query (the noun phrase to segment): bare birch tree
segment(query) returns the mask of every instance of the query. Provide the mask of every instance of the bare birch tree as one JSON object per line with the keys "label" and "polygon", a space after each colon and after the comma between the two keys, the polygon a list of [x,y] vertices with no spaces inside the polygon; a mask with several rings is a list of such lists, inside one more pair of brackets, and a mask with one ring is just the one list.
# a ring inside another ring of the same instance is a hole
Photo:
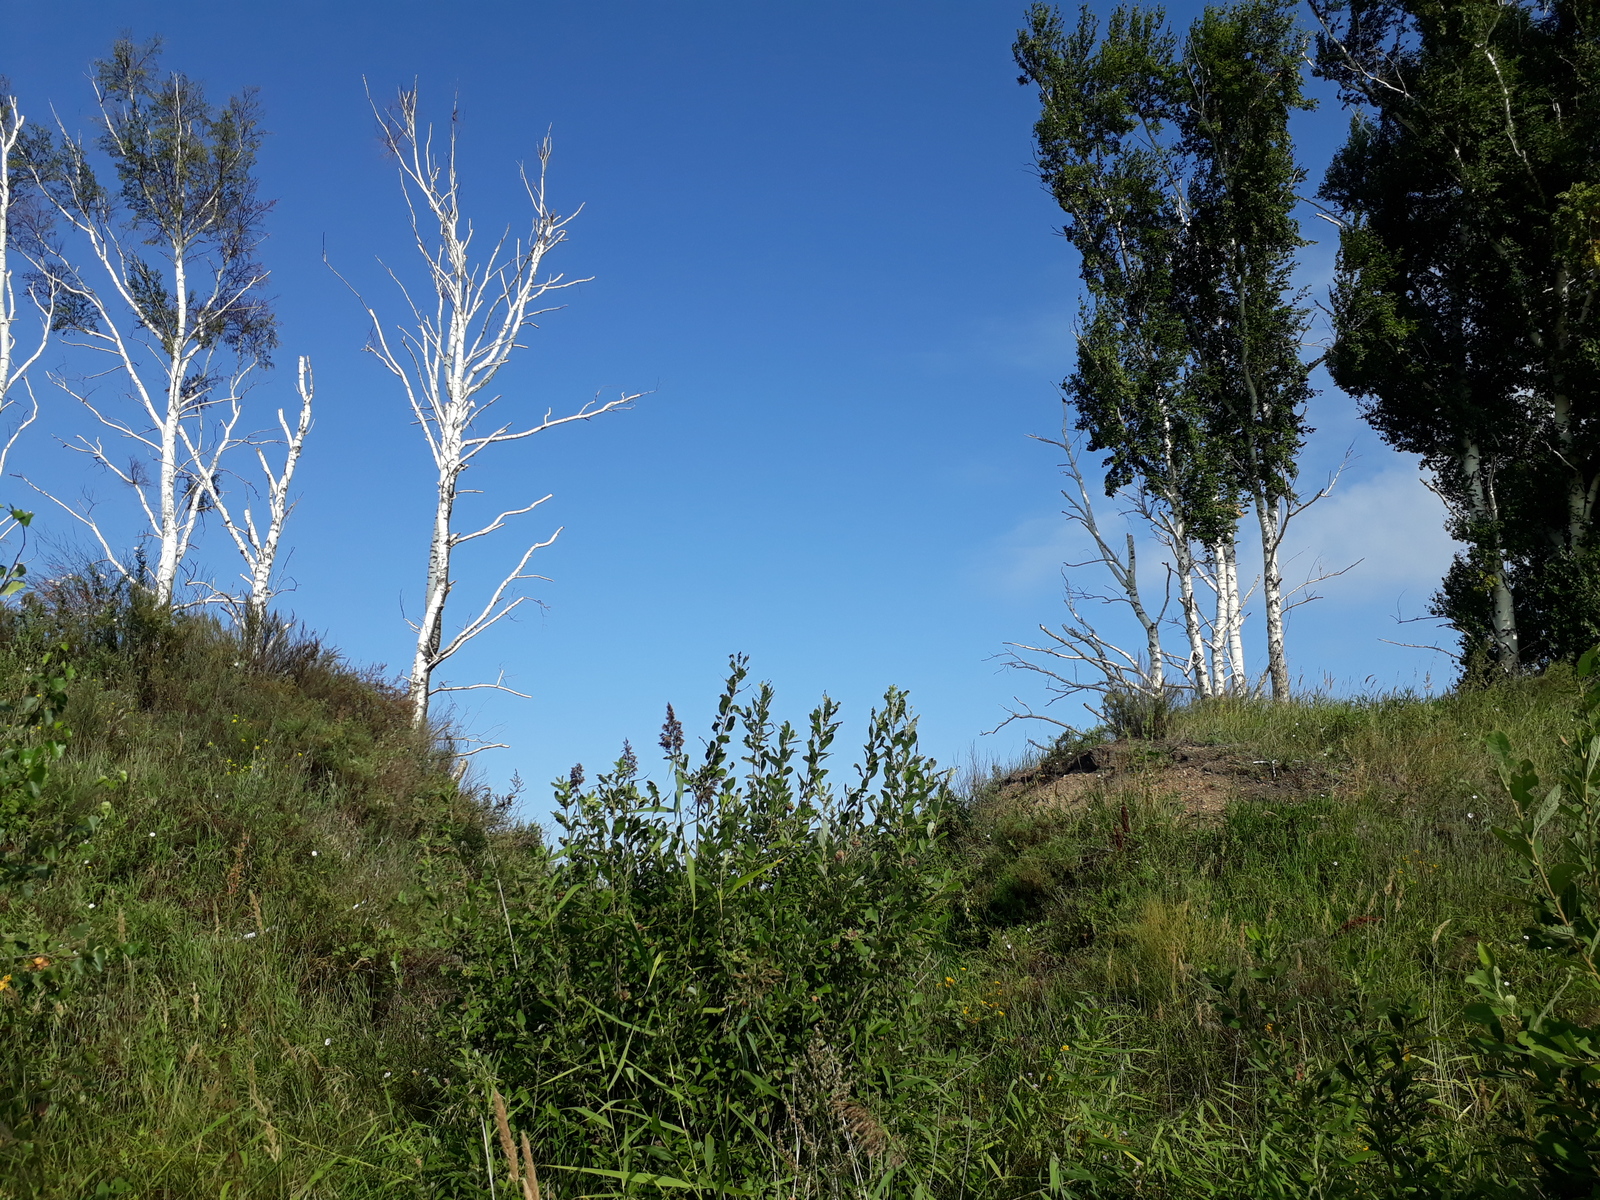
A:
{"label": "bare birch tree", "polygon": [[[15,241],[37,242],[42,235],[37,212],[26,212],[22,187],[26,181],[23,140],[26,122],[15,97],[9,94],[5,80],[0,79],[0,419],[16,407],[11,393],[20,383],[29,393],[29,412],[9,430],[0,446],[0,476],[4,475],[9,456],[21,434],[36,418],[39,410],[26,375],[46,349],[54,319],[56,294],[46,280],[19,288],[16,265],[19,259],[26,265],[26,258],[12,253]],[[23,567],[20,548],[8,567],[0,566],[0,595],[11,595],[22,588]],[[0,521],[0,541],[31,522],[31,514],[9,507]],[[21,345],[19,331],[23,322],[24,298],[33,309],[38,335]]]}
{"label": "bare birch tree", "polygon": [[561,531],[528,546],[474,614],[446,637],[446,605],[454,585],[452,562],[457,547],[498,531],[550,498],[545,496],[500,513],[478,529],[457,529],[456,510],[464,474],[485,448],[521,441],[562,425],[587,420],[628,405],[638,394],[584,404],[578,411],[557,417],[548,408],[542,418],[524,425],[485,419],[500,397],[486,392],[522,343],[519,337],[556,306],[547,302],[552,294],[582,281],[544,272],[544,257],[564,240],[573,214],[561,216],[546,203],[545,178],[552,146],[548,135],[539,145],[537,175],[521,175],[533,215],[525,237],[513,238],[508,228],[477,260],[471,255],[474,227],[463,214],[457,166],[458,113],[453,113],[445,150],[436,150],[431,127],[419,123],[416,87],[402,90],[390,108],[374,107],[386,147],[394,157],[411,220],[416,251],[425,264],[430,295],[420,299],[391,271],[410,311],[410,325],[390,332],[375,310],[363,301],[373,329],[368,348],[400,382],[436,467],[435,500],[423,599],[409,684],[415,723],[425,725],[433,694],[484,687],[510,691],[501,684],[439,685],[434,673],[455,654],[530,598],[517,585],[540,577],[527,570],[534,553],[552,544]]}
{"label": "bare birch tree", "polygon": [[291,484],[312,422],[314,380],[309,357],[301,356],[298,361],[297,389],[301,402],[298,420],[292,428],[283,408],[276,413],[285,448],[283,466],[275,472],[262,445],[250,438],[265,485],[266,514],[264,527],[258,524],[248,503],[236,515],[218,485],[216,475],[202,476],[208,500],[246,565],[241,576],[248,588],[240,600],[223,594],[219,597],[236,607],[236,617],[248,641],[259,646],[276,634],[269,626],[269,610],[274,595],[274,574],[284,527],[295,503],[290,499]]}
{"label": "bare birch tree", "polygon": [[[1051,702],[1074,696],[1099,697],[1091,711],[1105,720],[1113,706],[1132,704],[1152,716],[1164,712],[1174,693],[1182,689],[1194,656],[1173,655],[1163,647],[1163,633],[1168,624],[1173,570],[1169,563],[1159,608],[1145,601],[1136,534],[1126,530],[1120,547],[1101,526],[1089,486],[1080,465],[1069,424],[1060,440],[1037,438],[1065,452],[1064,517],[1090,538],[1090,558],[1065,564],[1063,573],[1068,620],[1056,626],[1040,624],[1043,640],[1038,643],[1008,642],[1004,665],[1044,677]],[[1123,504],[1123,514],[1151,529],[1157,540],[1171,547],[1175,538],[1172,512],[1142,488],[1125,488],[1112,497]],[[1104,617],[1098,621],[1083,610],[1090,602],[1102,608],[1121,609],[1132,619],[1142,643],[1134,648],[1113,640]],[[1115,590],[1101,594],[1075,583],[1072,573],[1087,568],[1103,569],[1110,577]],[[1018,700],[1001,726],[1018,719],[1042,720],[1069,729],[1071,723]]]}
{"label": "bare birch tree", "polygon": [[[157,556],[147,579],[89,508],[49,497],[90,530],[113,569],[171,606],[200,519],[215,492],[223,455],[234,446],[246,383],[276,346],[275,321],[260,291],[268,275],[254,256],[268,204],[258,201],[252,172],[261,138],[254,97],[245,92],[218,109],[206,100],[200,84],[179,73],[158,72],[159,42],[140,46],[122,38],[96,67],[95,86],[101,133],[95,144],[113,167],[119,185],[113,194],[95,175],[87,145],[61,128],[59,140],[40,146],[31,163],[33,180],[87,251],[85,261],[41,249],[32,264],[62,296],[56,321],[76,347],[107,359],[103,370],[54,380],[118,439],[133,443],[132,460],[123,460],[99,437],[81,436],[68,446],[87,455],[133,491]],[[120,378],[133,414],[120,416],[95,398],[95,385],[107,377]]]}
{"label": "bare birch tree", "polygon": [[[14,95],[6,94],[6,81],[0,78],[0,414],[13,407],[12,391],[19,383],[30,392],[30,413],[10,434],[0,450],[0,475],[18,436],[37,416],[38,409],[26,376],[46,349],[54,320],[57,294],[44,279],[18,285],[17,262],[27,266],[27,256],[12,249],[19,242],[30,245],[40,242],[44,233],[41,215],[25,206],[24,187],[27,182],[24,137],[27,122]],[[18,290],[35,312],[30,323],[37,326],[37,335],[22,345],[19,331],[25,319]]]}
{"label": "bare birch tree", "polygon": [[[34,287],[24,284],[19,291],[16,264],[21,255],[13,256],[13,244],[22,237],[29,222],[24,221],[22,187],[27,178],[22,163],[22,144],[26,121],[14,96],[5,95],[4,80],[0,80],[0,414],[12,407],[11,390],[19,384],[27,386],[26,374],[45,351],[54,317],[55,292],[47,287]],[[23,322],[24,297],[34,310],[38,333],[24,345],[20,344],[19,331]],[[37,415],[37,404],[32,404],[32,414],[11,434],[0,451],[0,474],[18,434]],[[36,238],[39,232],[36,227],[25,231]]]}

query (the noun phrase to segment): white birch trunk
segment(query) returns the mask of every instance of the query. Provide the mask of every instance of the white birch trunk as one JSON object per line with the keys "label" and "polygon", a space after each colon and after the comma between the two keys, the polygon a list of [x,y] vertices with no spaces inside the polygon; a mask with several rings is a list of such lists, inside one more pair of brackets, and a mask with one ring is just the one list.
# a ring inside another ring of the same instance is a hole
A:
{"label": "white birch trunk", "polygon": [[[1520,649],[1513,597],[1507,581],[1505,564],[1497,533],[1489,550],[1491,558],[1492,639],[1498,664],[1506,673],[1514,673],[1520,668]],[[1484,466],[1480,449],[1474,441],[1467,441],[1464,445],[1460,461],[1468,486],[1468,495],[1474,519],[1492,524],[1498,522],[1497,504],[1488,470]]]}
{"label": "white birch trunk", "polygon": [[1210,565],[1210,579],[1214,594],[1213,616],[1210,622],[1211,636],[1209,642],[1210,656],[1209,671],[1211,694],[1215,696],[1227,695],[1229,682],[1227,640],[1231,610],[1227,592],[1227,577],[1225,543],[1217,542],[1207,548]]}
{"label": "white birch trunk", "polygon": [[1194,585],[1196,563],[1193,550],[1181,525],[1175,523],[1173,546],[1186,637],[1189,647],[1188,676],[1193,680],[1196,693],[1200,698],[1215,695],[1208,668],[1202,618]]}
{"label": "white birch trunk", "polygon": [[[0,414],[12,407],[11,390],[19,383],[26,385],[26,374],[46,348],[54,313],[55,291],[49,288],[44,304],[24,288],[38,309],[40,321],[38,340],[28,351],[19,351],[20,305],[11,248],[13,207],[17,196],[17,185],[13,167],[13,158],[21,141],[25,122],[14,97],[0,96]],[[37,404],[33,404],[31,413],[0,445],[0,475],[4,474],[8,455],[21,433],[37,416]]]}
{"label": "white birch trunk", "polygon": [[451,582],[452,521],[457,491],[457,473],[442,469],[437,485],[435,515],[431,533],[423,612],[419,623],[417,644],[409,683],[414,722],[420,726],[426,722],[434,668],[439,664],[443,638],[443,620]]}
{"label": "white birch trunk", "polygon": [[1290,696],[1290,679],[1285,656],[1284,635],[1282,579],[1279,560],[1283,533],[1284,515],[1277,504],[1269,499],[1264,490],[1257,490],[1255,501],[1263,553],[1262,596],[1267,639],[1268,667],[1272,698],[1276,700],[1287,700]]}
{"label": "white birch trunk", "polygon": [[1223,546],[1228,580],[1228,607],[1226,627],[1227,647],[1232,693],[1241,696],[1247,695],[1251,688],[1243,649],[1242,634],[1244,617],[1237,558],[1237,542],[1231,539]]}
{"label": "white birch trunk", "polygon": [[1146,633],[1146,657],[1145,690],[1153,697],[1160,698],[1166,690],[1166,656],[1161,643],[1160,619],[1152,619],[1142,601],[1137,576],[1136,542],[1132,533],[1125,535],[1128,567],[1125,587],[1132,610]]}

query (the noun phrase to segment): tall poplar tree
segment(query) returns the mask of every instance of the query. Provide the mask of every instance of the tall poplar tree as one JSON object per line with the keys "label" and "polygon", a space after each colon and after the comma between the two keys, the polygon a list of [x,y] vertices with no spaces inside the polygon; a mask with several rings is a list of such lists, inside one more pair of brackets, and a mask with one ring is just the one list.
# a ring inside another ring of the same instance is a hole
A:
{"label": "tall poplar tree", "polygon": [[1263,548],[1270,674],[1274,696],[1289,694],[1279,550],[1295,504],[1296,460],[1304,439],[1308,368],[1299,351],[1306,318],[1289,279],[1302,240],[1292,214],[1300,181],[1288,132],[1289,114],[1308,105],[1301,93],[1300,56],[1305,45],[1286,6],[1273,0],[1247,0],[1207,11],[1190,30],[1180,53],[1160,9],[1118,8],[1101,34],[1087,7],[1070,34],[1055,10],[1037,3],[1014,51],[1025,78],[1040,89],[1042,115],[1036,127],[1041,175],[1069,218],[1064,233],[1077,251],[1087,295],[1076,370],[1064,386],[1079,429],[1105,457],[1107,495],[1134,483],[1160,500],[1171,535],[1198,693],[1220,690],[1220,672],[1207,679],[1193,583],[1196,542],[1210,551],[1220,602],[1213,628],[1213,662],[1231,660],[1242,685],[1242,656],[1222,645],[1237,634],[1236,528],[1245,502],[1255,505]]}
{"label": "tall poplar tree", "polygon": [[[1216,548],[1223,563],[1233,530],[1233,505],[1204,434],[1206,423],[1190,381],[1191,351],[1178,280],[1185,239],[1181,200],[1182,163],[1175,147],[1173,94],[1178,81],[1175,40],[1165,29],[1160,12],[1121,7],[1112,14],[1101,37],[1098,21],[1086,8],[1069,34],[1056,11],[1039,3],[1015,48],[1016,60],[1040,92],[1042,113],[1036,127],[1039,173],[1068,218],[1062,232],[1078,253],[1085,290],[1076,369],[1063,386],[1089,450],[1104,453],[1106,495],[1137,485],[1153,499],[1172,547],[1189,649],[1188,673],[1202,695],[1213,689],[1195,588],[1195,544]],[[1153,643],[1152,663],[1162,655]]]}
{"label": "tall poplar tree", "polygon": [[1302,94],[1301,61],[1306,44],[1288,5],[1278,0],[1243,0],[1230,6],[1207,8],[1191,27],[1184,49],[1178,101],[1182,148],[1194,166],[1187,193],[1188,229],[1183,258],[1192,347],[1197,361],[1196,386],[1207,414],[1209,445],[1230,462],[1233,486],[1250,498],[1256,514],[1263,557],[1263,597],[1270,683],[1275,699],[1289,696],[1290,680],[1284,637],[1284,592],[1280,556],[1288,522],[1295,510],[1297,462],[1307,432],[1304,413],[1311,391],[1301,347],[1308,319],[1291,279],[1302,240],[1293,212],[1304,173],[1296,164],[1288,125],[1292,111],[1313,106]]}
{"label": "tall poplar tree", "polygon": [[1590,0],[1453,0],[1355,0],[1313,5],[1323,27],[1316,62],[1354,112],[1351,132],[1321,188],[1344,217],[1334,308],[1336,338],[1328,364],[1337,383],[1363,400],[1366,418],[1391,445],[1421,455],[1450,509],[1451,533],[1465,543],[1435,599],[1434,611],[1459,630],[1467,659],[1502,672],[1574,656],[1600,638],[1600,547],[1594,535],[1594,506],[1600,482],[1600,361],[1600,169],[1600,8]]}

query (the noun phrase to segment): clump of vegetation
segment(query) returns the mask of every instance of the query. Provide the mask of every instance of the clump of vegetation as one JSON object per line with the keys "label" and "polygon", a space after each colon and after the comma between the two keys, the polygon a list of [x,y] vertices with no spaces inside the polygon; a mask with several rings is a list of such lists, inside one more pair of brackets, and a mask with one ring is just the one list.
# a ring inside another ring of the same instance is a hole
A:
{"label": "clump of vegetation", "polygon": [[560,1173],[560,1195],[661,1188],[763,1194],[798,1176],[836,1196],[857,1196],[921,1149],[914,1129],[933,1078],[906,1084],[905,1067],[918,1064],[943,1008],[922,985],[936,973],[953,877],[940,847],[954,808],[945,776],[917,752],[915,728],[902,694],[892,691],[872,721],[857,778],[834,780],[828,758],[840,724],[829,700],[812,712],[806,737],[773,719],[769,685],[741,703],[745,665],[736,661],[702,759],[692,764],[674,716],[660,738],[673,776],[670,793],[640,779],[631,749],[588,790],[580,772],[557,787],[559,847],[505,863],[479,894],[484,919],[467,923],[459,955],[469,964],[460,1041],[510,1102],[511,1117]]}

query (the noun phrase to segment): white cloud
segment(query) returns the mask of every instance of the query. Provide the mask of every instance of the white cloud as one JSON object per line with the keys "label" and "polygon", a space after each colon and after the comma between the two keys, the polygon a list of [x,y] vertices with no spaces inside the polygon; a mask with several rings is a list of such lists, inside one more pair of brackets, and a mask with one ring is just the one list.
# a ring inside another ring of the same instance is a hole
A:
{"label": "white cloud", "polygon": [[[1342,484],[1329,496],[1303,513],[1292,526],[1284,566],[1285,583],[1291,588],[1315,570],[1334,570],[1358,562],[1347,574],[1318,585],[1315,591],[1339,608],[1370,605],[1391,608],[1403,597],[1406,610],[1420,610],[1439,583],[1457,548],[1444,530],[1445,508],[1412,469],[1398,465],[1367,478]],[[1063,564],[1095,558],[1088,536],[1057,512],[1024,518],[978,553],[973,565],[983,591],[1000,600],[1057,600],[1061,593]],[[1141,535],[1139,545],[1141,582],[1158,607],[1165,577],[1163,548]],[[1239,529],[1242,570],[1254,580],[1259,574],[1259,550],[1253,513],[1247,511]],[[1103,569],[1091,565],[1072,572],[1075,584],[1094,593],[1112,586]],[[1120,549],[1127,524],[1109,503],[1099,514],[1103,533]],[[1259,609],[1259,582],[1250,609]]]}
{"label": "white cloud", "polygon": [[986,590],[999,596],[1016,598],[1060,591],[1062,565],[1074,552],[1074,530],[1062,515],[1053,515],[1025,518],[998,539],[980,556],[977,569]]}
{"label": "white cloud", "polygon": [[1328,591],[1337,588],[1348,599],[1353,588],[1365,591],[1367,600],[1390,600],[1402,591],[1429,594],[1438,585],[1455,552],[1456,545],[1444,530],[1445,509],[1438,497],[1428,490],[1415,470],[1397,466],[1355,483],[1342,484],[1328,497],[1312,507],[1299,517],[1290,530],[1291,554],[1297,555],[1284,577],[1292,583],[1320,559],[1326,568],[1336,569],[1361,560],[1348,574],[1324,586]]}

